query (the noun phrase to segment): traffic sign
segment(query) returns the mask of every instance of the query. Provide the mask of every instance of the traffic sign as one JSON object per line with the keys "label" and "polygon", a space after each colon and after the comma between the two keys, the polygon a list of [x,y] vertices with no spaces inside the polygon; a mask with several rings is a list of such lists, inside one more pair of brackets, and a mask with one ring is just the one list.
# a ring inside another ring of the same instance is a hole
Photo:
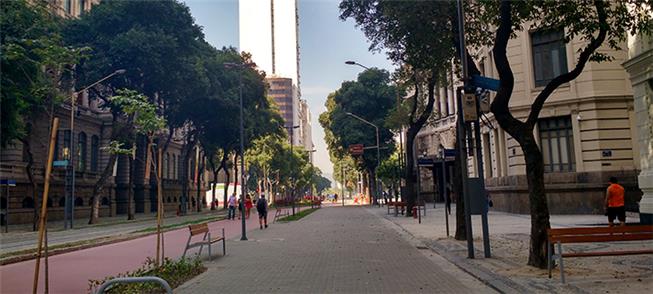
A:
{"label": "traffic sign", "polygon": [[54,167],[58,167],[67,166],[68,164],[68,160],[56,160],[58,161],[54,161],[53,164]]}
{"label": "traffic sign", "polygon": [[353,144],[349,146],[349,151],[351,155],[362,155],[364,152],[364,145],[362,144]]}
{"label": "traffic sign", "polygon": [[494,91],[498,91],[500,87],[500,80],[495,79],[482,76],[478,75],[473,75],[471,81],[472,85],[476,87],[490,90]]}

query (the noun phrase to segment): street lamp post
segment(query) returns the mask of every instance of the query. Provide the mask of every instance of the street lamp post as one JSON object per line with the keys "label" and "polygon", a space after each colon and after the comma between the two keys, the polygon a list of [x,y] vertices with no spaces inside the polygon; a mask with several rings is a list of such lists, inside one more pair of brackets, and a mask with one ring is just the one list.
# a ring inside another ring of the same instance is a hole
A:
{"label": "street lamp post", "polygon": [[349,60],[351,61],[345,61],[345,64],[350,65],[354,65],[359,66],[367,70],[371,69],[370,68],[361,64],[357,62],[353,61]]}
{"label": "street lamp post", "polygon": [[377,164],[375,168],[375,178],[376,192],[374,196],[373,203],[375,205],[377,205],[378,195],[379,191],[378,190],[379,188],[378,181],[376,178],[376,174],[378,170],[378,168],[380,164],[380,150],[379,131],[378,126],[366,120],[361,117],[349,112],[346,113],[346,114],[363,122],[374,127],[375,128],[376,136],[376,140],[377,160]]}
{"label": "street lamp post", "polygon": [[64,222],[64,229],[73,228],[74,214],[75,176],[74,153],[74,123],[76,103],[76,97],[80,94],[112,77],[116,75],[124,74],[127,71],[124,69],[119,69],[99,80],[78,91],[72,93],[71,98],[70,127],[70,167],[70,172],[69,179],[71,183],[70,197],[65,201]]}
{"label": "street lamp post", "polygon": [[[293,148],[294,146],[294,129],[301,127],[299,125],[291,126],[293,125],[289,126],[284,127],[289,130],[290,136],[291,158],[292,158],[294,150]],[[295,187],[291,193],[292,193],[291,198],[292,204],[291,202],[292,210],[292,215],[295,215],[295,194],[294,196],[296,185]],[[292,181],[296,180],[293,177]],[[292,164],[292,160],[290,163]],[[291,168],[292,170],[292,166],[291,164]]]}
{"label": "street lamp post", "polygon": [[242,76],[243,74],[242,69],[247,68],[252,65],[248,63],[241,63],[225,62],[223,64],[225,68],[234,68],[239,69],[239,94],[240,116],[240,145],[241,161],[240,165],[241,177],[241,211],[241,222],[242,224],[241,241],[245,241],[248,240],[246,234],[245,206],[245,198],[246,188],[244,166],[245,157],[244,150],[244,113],[243,109]]}

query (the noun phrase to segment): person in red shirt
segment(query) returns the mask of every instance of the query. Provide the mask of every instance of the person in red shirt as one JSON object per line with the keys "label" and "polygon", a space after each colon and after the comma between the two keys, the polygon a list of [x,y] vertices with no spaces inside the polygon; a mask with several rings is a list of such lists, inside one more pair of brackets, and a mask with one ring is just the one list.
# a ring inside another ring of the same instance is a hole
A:
{"label": "person in red shirt", "polygon": [[624,200],[625,190],[622,186],[617,183],[617,179],[614,177],[610,177],[609,182],[609,186],[606,191],[605,206],[606,213],[608,217],[609,225],[611,228],[614,224],[614,220],[616,217],[619,221],[621,226],[625,226],[625,205]]}
{"label": "person in red shirt", "polygon": [[246,196],[245,205],[246,212],[245,217],[247,219],[249,219],[250,213],[250,211],[253,206],[252,200],[249,194]]}

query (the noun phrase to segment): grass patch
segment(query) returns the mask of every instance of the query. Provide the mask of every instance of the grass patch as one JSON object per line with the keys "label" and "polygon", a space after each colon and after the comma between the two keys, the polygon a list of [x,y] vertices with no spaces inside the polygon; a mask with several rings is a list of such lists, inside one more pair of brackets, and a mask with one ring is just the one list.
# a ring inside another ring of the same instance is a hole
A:
{"label": "grass patch", "polygon": [[278,219],[278,221],[286,222],[299,220],[300,219],[312,213],[317,210],[319,209],[317,208],[310,208],[312,209],[303,210],[297,213],[294,214],[296,215],[291,215]]}
{"label": "grass patch", "polygon": [[[202,264],[200,258],[195,258],[191,259],[187,258],[176,260],[165,258],[161,266],[157,266],[154,259],[148,258],[145,262],[142,267],[132,272],[123,273],[116,276],[109,276],[101,280],[89,280],[89,293],[94,293],[100,285],[109,280],[119,277],[132,277],[155,276],[165,280],[173,289],[181,285],[185,282],[207,270]],[[165,293],[165,289],[156,283],[131,283],[129,284],[116,284],[108,289],[105,293]]]}
{"label": "grass patch", "polygon": [[[194,224],[196,224],[200,223],[221,220],[225,218],[223,217],[217,217],[214,216],[210,217],[194,220],[187,221],[180,223],[171,224],[162,226],[161,229],[162,231]],[[131,232],[134,233],[145,233],[154,232],[156,231],[156,227],[149,227],[147,228]]]}

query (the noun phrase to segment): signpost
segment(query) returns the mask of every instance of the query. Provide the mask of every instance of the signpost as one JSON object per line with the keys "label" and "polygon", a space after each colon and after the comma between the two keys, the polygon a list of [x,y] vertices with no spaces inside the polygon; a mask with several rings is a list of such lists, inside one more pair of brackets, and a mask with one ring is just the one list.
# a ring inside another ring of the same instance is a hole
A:
{"label": "signpost", "polygon": [[353,144],[349,146],[349,150],[350,154],[355,156],[358,155],[362,155],[364,152],[364,145],[362,144]]}

